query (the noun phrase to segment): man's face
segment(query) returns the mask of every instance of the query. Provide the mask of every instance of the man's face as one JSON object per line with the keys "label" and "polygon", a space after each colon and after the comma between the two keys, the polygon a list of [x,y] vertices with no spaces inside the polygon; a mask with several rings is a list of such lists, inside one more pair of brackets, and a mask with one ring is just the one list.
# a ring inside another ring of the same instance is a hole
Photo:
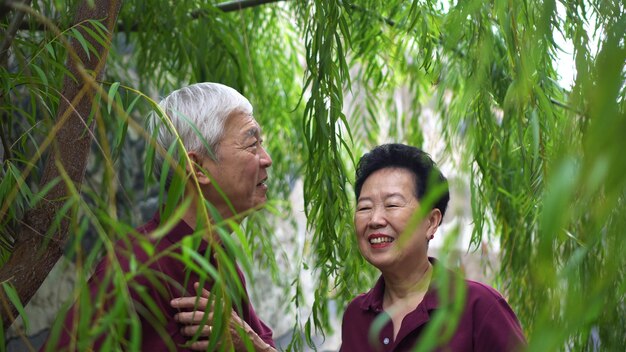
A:
{"label": "man's face", "polygon": [[[231,114],[225,123],[223,136],[217,149],[217,162],[205,157],[204,166],[212,178],[211,185],[205,193],[207,200],[217,207],[224,219],[258,206],[266,202],[267,185],[265,183],[268,177],[267,169],[272,165],[272,159],[262,145],[261,130],[255,119],[250,115],[235,112]],[[228,205],[228,202],[232,204],[235,214]],[[226,201],[217,188],[227,197]]]}

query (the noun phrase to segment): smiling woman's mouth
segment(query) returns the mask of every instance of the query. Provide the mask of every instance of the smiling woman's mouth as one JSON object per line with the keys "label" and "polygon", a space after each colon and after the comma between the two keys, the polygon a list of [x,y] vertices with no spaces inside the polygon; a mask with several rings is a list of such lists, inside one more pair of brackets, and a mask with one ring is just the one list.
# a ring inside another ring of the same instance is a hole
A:
{"label": "smiling woman's mouth", "polygon": [[372,244],[390,243],[394,241],[394,238],[389,236],[370,236],[368,239],[369,243]]}

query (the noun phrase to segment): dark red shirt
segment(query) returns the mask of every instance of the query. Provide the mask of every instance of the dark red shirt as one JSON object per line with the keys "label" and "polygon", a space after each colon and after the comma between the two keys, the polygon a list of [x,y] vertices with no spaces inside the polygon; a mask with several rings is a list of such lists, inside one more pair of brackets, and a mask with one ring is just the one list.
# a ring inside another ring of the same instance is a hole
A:
{"label": "dark red shirt", "polygon": [[[170,306],[170,299],[182,296],[196,296],[193,284],[201,281],[197,271],[205,271],[200,266],[198,270],[192,270],[183,263],[181,256],[190,256],[180,249],[182,241],[194,232],[182,219],[161,238],[155,239],[150,236],[160,225],[158,213],[154,218],[138,230],[141,238],[119,240],[115,245],[115,254],[129,287],[130,296],[141,323],[141,345],[137,347],[143,351],[165,351],[169,350],[186,351],[181,346],[187,342],[188,338],[180,333],[181,325],[174,321],[174,315],[180,311]],[[115,329],[105,327],[107,322],[94,318],[84,321],[78,320],[81,315],[81,311],[92,310],[91,317],[99,311],[106,312],[116,309],[124,309],[129,312],[129,307],[119,306],[113,297],[106,297],[112,290],[115,284],[111,279],[111,262],[107,256],[97,266],[88,284],[92,304],[88,307],[82,307],[76,302],[65,319],[57,347],[49,350],[67,350],[72,346],[72,350],[100,349],[107,346],[107,336],[117,333],[128,337],[132,332],[131,326],[118,323]],[[249,301],[244,277],[240,269],[235,263],[238,278],[242,284],[244,292],[240,307],[233,307],[257,334],[267,343],[274,347],[272,336],[272,330],[259,319]],[[194,253],[204,257],[209,244],[196,236],[192,242],[196,242]],[[90,340],[94,344],[75,346],[77,335],[82,339]],[[212,280],[207,280],[205,275],[205,288],[211,290]],[[153,246],[154,251],[146,250],[146,242]],[[146,264],[151,270],[139,270]],[[103,327],[105,331],[97,331],[98,324]],[[215,260],[210,260],[211,265],[215,265]],[[92,327],[85,329],[85,324]]]}
{"label": "dark red shirt", "polygon": [[[355,298],[348,306],[344,314],[342,326],[342,345],[340,351],[344,352],[391,351],[412,351],[439,306],[438,290],[431,285],[422,302],[404,318],[396,339],[393,339],[393,324],[388,315],[383,309],[384,280],[382,275],[370,291]],[[456,329],[449,341],[442,346],[438,346],[437,351],[483,351],[487,352],[515,350],[526,344],[524,335],[516,316],[505,300],[495,289],[475,281],[463,280],[466,286],[465,306]],[[373,325],[378,316],[383,319],[387,319],[378,335],[372,337],[373,343],[369,343],[368,336]]]}

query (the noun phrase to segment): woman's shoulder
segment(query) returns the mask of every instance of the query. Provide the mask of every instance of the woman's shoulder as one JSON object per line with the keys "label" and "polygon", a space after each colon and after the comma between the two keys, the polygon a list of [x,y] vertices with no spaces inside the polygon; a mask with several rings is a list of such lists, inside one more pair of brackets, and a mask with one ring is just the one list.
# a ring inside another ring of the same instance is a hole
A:
{"label": "woman's shoulder", "polygon": [[370,292],[369,290],[368,292],[360,293],[349,302],[346,308],[346,310],[359,308],[366,304],[366,301],[367,303]]}
{"label": "woman's shoulder", "polygon": [[[467,303],[466,307],[476,323],[477,333],[481,336],[478,340],[486,346],[484,350],[509,350],[518,349],[511,346],[525,345],[525,338],[517,317],[515,313],[501,293],[493,287],[480,282],[469,280],[465,280],[467,284]],[[498,348],[494,347],[497,342]]]}
{"label": "woman's shoulder", "polygon": [[344,318],[347,316],[355,314],[360,314],[366,311],[370,311],[371,310],[376,311],[381,305],[381,300],[373,294],[374,289],[369,290],[369,291],[359,294],[354,298],[350,302],[346,307],[344,314]]}
{"label": "woman's shoulder", "polygon": [[490,286],[480,282],[470,280],[466,280],[467,288],[466,297],[467,307],[470,307],[474,314],[494,316],[495,315],[508,316],[515,317],[515,314],[505,298],[498,290]]}
{"label": "woman's shoulder", "polygon": [[[444,267],[440,269],[446,270],[448,277],[452,280],[450,293],[458,291],[454,289],[459,283],[463,283],[462,287],[466,290],[465,294],[468,302],[473,300],[492,301],[504,300],[504,298],[500,292],[494,288],[481,282],[465,278],[462,274]],[[439,265],[437,259],[429,257],[429,261],[435,265]]]}
{"label": "woman's shoulder", "polygon": [[484,297],[487,299],[491,298],[494,299],[503,299],[502,295],[499,291],[492,287],[488,285],[481,282],[466,279],[465,281],[468,293],[468,294],[472,294],[476,295],[480,297]]}
{"label": "woman's shoulder", "polygon": [[506,300],[500,292],[494,288],[488,285],[481,282],[470,280],[465,280],[466,286],[466,296],[469,303],[473,302],[478,303],[484,303],[489,304],[497,302],[506,302]]}

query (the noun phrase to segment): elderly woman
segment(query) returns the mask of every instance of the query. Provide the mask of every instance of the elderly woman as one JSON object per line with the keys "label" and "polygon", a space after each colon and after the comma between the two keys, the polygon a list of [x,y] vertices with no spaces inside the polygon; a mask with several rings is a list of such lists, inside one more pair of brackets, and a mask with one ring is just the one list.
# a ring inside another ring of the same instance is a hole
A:
{"label": "elderly woman", "polygon": [[[452,295],[454,291],[438,292],[435,281],[431,281],[433,269],[441,265],[427,255],[429,241],[433,239],[445,213],[449,197],[447,181],[427,154],[417,148],[400,144],[389,144],[376,147],[360,159],[357,170],[355,191],[357,202],[354,220],[358,245],[361,253],[367,261],[380,270],[382,275],[370,291],[355,298],[349,305],[343,316],[341,351],[412,351],[434,315],[440,307],[439,300],[442,294]],[[460,280],[465,286],[465,303],[454,332],[450,338],[437,348],[446,351],[509,351],[519,349],[525,345],[525,339],[516,316],[502,296],[490,286],[468,280]],[[434,196],[435,202],[425,202],[433,205],[431,210],[420,209],[421,203]],[[424,214],[419,222],[414,221],[417,215]]]}

